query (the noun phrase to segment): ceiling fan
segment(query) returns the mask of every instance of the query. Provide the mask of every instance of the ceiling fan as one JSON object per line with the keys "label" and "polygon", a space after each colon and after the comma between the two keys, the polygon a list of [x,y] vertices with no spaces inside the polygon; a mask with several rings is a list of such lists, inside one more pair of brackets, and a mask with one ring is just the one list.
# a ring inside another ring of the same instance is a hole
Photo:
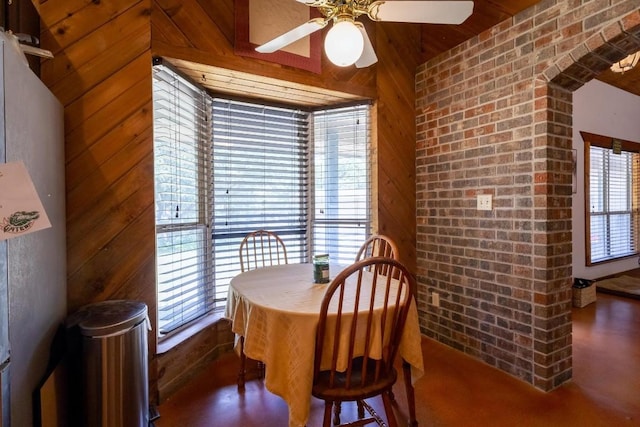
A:
{"label": "ceiling fan", "polygon": [[367,15],[372,21],[445,24],[461,24],[472,14],[474,1],[448,0],[394,0],[390,1],[378,0],[295,0],[311,7],[316,7],[325,18],[315,18],[257,47],[256,51],[263,53],[272,53],[327,26],[333,20],[333,25],[327,34],[325,40],[325,52],[330,61],[339,66],[349,66],[354,64],[358,68],[364,68],[376,63],[378,59],[363,24],[355,20],[362,15]]}

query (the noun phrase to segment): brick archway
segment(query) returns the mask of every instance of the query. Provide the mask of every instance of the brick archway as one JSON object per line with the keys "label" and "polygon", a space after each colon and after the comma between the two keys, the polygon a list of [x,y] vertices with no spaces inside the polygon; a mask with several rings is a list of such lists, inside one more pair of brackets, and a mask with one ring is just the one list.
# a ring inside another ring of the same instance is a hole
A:
{"label": "brick archway", "polygon": [[[571,325],[570,310],[572,274],[571,269],[572,242],[571,238],[572,170],[571,148],[573,135],[572,122],[572,93],[616,62],[640,49],[640,24],[638,12],[634,12],[607,26],[590,37],[541,73],[536,82],[536,112],[533,125],[540,130],[536,145],[544,148],[547,154],[535,167],[536,171],[535,178],[535,194],[545,196],[533,198],[537,218],[546,218],[550,225],[544,242],[538,242],[540,251],[551,255],[540,259],[538,277],[546,277],[538,285],[542,287],[550,307],[554,306],[553,297],[557,297],[558,313],[542,320],[546,334],[541,335],[539,345],[548,346],[550,351],[540,353],[537,365],[549,367],[535,378],[534,385],[544,390],[551,390],[571,378],[571,352],[566,345],[571,343]],[[557,262],[568,263],[569,268],[559,270]],[[558,366],[563,367],[558,370],[564,375],[553,375]],[[551,277],[544,272],[555,271]],[[565,224],[569,221],[569,229]]]}

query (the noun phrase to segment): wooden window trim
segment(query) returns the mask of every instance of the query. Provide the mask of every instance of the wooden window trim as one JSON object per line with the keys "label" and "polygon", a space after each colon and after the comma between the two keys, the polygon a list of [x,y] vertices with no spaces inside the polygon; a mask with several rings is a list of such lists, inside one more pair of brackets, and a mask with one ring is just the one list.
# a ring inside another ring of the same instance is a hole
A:
{"label": "wooden window trim", "polygon": [[590,192],[590,146],[595,146],[608,149],[613,149],[614,141],[621,143],[621,150],[634,153],[640,153],[640,142],[636,142],[627,140],[580,131],[580,134],[584,142],[584,209],[585,227],[584,231],[585,243],[585,265],[590,266],[599,265],[618,261],[638,256],[639,252],[626,256],[595,262],[591,262],[591,243],[590,238],[591,226],[591,222],[589,204],[590,200],[589,196]]}

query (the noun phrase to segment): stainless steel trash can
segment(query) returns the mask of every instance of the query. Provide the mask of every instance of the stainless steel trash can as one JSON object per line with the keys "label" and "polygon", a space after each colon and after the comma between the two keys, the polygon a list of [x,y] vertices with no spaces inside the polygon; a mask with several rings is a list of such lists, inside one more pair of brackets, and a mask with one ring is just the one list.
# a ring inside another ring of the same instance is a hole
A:
{"label": "stainless steel trash can", "polygon": [[149,327],[146,304],[137,301],[111,300],[85,306],[75,313],[73,322],[77,325],[82,336],[81,352],[82,364],[82,394],[84,402],[84,420],[83,425],[91,427],[148,427],[149,420],[148,387],[148,360],[147,335]]}

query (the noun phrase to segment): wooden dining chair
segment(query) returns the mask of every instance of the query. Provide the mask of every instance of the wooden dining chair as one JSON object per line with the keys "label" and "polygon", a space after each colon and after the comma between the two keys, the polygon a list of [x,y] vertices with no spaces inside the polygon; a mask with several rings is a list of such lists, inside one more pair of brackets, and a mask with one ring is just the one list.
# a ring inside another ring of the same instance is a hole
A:
{"label": "wooden dining chair", "polygon": [[[241,272],[252,270],[263,267],[276,265],[287,264],[288,262],[286,247],[282,239],[275,233],[271,231],[261,229],[256,231],[248,233],[241,242],[239,251],[240,259]],[[239,337],[240,351],[240,371],[238,377],[238,389],[243,389],[245,385],[246,373],[246,356],[244,353],[244,337]],[[265,368],[263,363],[259,361],[257,363],[259,378],[264,378],[264,372]]]}
{"label": "wooden dining chair", "polygon": [[369,237],[361,246],[356,256],[356,261],[370,257],[381,256],[396,259],[398,259],[398,251],[396,243],[392,239],[387,236],[379,234],[376,234]]}
{"label": "wooden dining chair", "polygon": [[361,246],[356,256],[356,261],[370,257],[380,256],[398,259],[398,249],[396,244],[392,239],[387,236],[379,234],[375,234],[368,238]]}
{"label": "wooden dining chair", "polygon": [[[323,427],[331,426],[331,408],[335,408],[334,425],[340,424],[340,404],[346,401],[357,402],[359,419],[347,425],[352,426],[375,422],[384,426],[384,422],[364,399],[381,395],[389,427],[398,426],[392,407],[392,387],[397,379],[397,372],[394,366],[406,318],[416,291],[416,280],[399,261],[386,257],[370,257],[356,262],[339,273],[328,287],[322,303],[316,341],[312,395],[325,401]],[[414,399],[409,367],[406,361],[403,367],[406,381],[408,376],[407,393],[411,424],[416,425]],[[370,416],[365,419],[365,409]]]}
{"label": "wooden dining chair", "polygon": [[282,239],[275,233],[271,231],[261,229],[247,234],[240,244],[240,257],[241,271],[243,272],[266,266],[279,265],[288,263],[286,247]]}

